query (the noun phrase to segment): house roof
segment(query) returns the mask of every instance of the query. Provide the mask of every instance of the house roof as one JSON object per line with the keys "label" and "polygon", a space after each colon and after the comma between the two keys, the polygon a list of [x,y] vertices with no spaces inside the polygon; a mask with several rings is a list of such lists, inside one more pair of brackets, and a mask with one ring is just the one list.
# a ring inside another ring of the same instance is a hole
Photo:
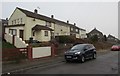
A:
{"label": "house roof", "polygon": [[14,27],[25,26],[25,24],[17,24],[13,25],[5,25],[5,27]]}
{"label": "house roof", "polygon": [[[8,24],[8,20],[4,19],[0,19],[2,23],[3,24]],[[2,25],[4,26],[6,25]]]}
{"label": "house roof", "polygon": [[104,34],[95,28],[93,30],[88,33],[88,34],[97,32],[102,34]]}
{"label": "house roof", "polygon": [[81,30],[84,30],[85,32],[85,29],[82,29],[72,24],[69,24],[63,21],[62,21],[52,18],[39,14],[33,12],[23,9],[17,7],[17,9],[18,9],[24,13],[25,15],[26,13],[26,16],[38,19],[40,19],[51,22],[59,24],[68,26],[77,28]]}
{"label": "house roof", "polygon": [[33,30],[37,30],[35,31],[42,30],[47,30],[54,31],[52,29],[46,26],[40,25],[36,24],[38,25],[36,25],[31,29]]}
{"label": "house roof", "polygon": [[108,37],[108,38],[112,38],[116,39],[117,38],[109,34]]}
{"label": "house roof", "polygon": [[110,34],[109,34],[107,38],[109,39],[110,38],[118,40],[120,40],[114,36]]}

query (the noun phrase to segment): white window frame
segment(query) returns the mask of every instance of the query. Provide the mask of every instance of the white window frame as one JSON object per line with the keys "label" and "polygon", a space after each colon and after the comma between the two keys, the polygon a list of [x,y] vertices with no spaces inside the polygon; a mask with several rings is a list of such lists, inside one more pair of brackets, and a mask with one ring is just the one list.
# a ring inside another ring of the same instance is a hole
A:
{"label": "white window frame", "polygon": [[77,32],[80,30],[76,29],[76,33]]}
{"label": "white window frame", "polygon": [[12,35],[17,35],[17,29],[9,29],[9,33]]}
{"label": "white window frame", "polygon": [[48,31],[44,31],[44,36],[48,36]]}

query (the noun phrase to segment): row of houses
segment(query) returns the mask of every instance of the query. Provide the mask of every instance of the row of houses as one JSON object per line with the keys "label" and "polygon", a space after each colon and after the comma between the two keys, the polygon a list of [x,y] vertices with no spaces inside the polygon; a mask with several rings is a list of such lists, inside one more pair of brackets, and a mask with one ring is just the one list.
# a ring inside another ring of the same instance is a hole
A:
{"label": "row of houses", "polygon": [[5,33],[7,33],[18,36],[20,38],[21,38],[25,41],[29,40],[31,37],[35,40],[42,41],[40,42],[49,41],[56,36],[68,35],[73,36],[77,38],[86,38],[86,30],[78,27],[77,25],[76,27],[76,23],[72,24],[70,24],[68,20],[66,22],[58,20],[54,18],[54,15],[51,15],[51,17],[43,16],[45,15],[38,14],[38,10],[36,9],[35,8],[34,12],[29,11],[18,7],[16,7],[16,8],[8,20],[8,21],[7,25],[3,25],[5,26]]}
{"label": "row of houses", "polygon": [[[12,14],[9,19],[7,17],[6,20],[1,19],[2,23],[3,27],[2,26],[2,31],[3,33],[7,33],[9,34],[18,36],[18,37],[23,39],[25,41],[29,40],[31,37],[35,40],[37,40],[41,42],[48,41],[52,40],[51,39],[56,37],[57,36],[62,36],[64,35],[73,36],[77,38],[89,38],[95,35],[97,35],[100,41],[104,37],[103,33],[95,28],[93,30],[86,34],[86,30],[78,27],[77,25],[76,27],[76,23],[72,24],[70,24],[68,20],[66,22],[58,20],[54,18],[54,15],[51,15],[51,17],[43,16],[45,15],[38,14],[38,10],[35,9],[33,12],[20,8],[16,7],[16,8]],[[108,35],[107,40],[111,42],[117,42],[118,40],[118,39],[111,35]]]}

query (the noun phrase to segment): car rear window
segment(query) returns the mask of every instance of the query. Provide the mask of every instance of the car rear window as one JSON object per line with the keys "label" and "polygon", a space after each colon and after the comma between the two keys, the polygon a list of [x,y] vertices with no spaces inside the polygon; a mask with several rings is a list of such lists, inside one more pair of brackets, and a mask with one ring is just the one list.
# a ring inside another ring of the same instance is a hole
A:
{"label": "car rear window", "polygon": [[72,47],[71,50],[77,50],[75,49],[84,50],[82,49],[86,46],[82,45],[76,45]]}

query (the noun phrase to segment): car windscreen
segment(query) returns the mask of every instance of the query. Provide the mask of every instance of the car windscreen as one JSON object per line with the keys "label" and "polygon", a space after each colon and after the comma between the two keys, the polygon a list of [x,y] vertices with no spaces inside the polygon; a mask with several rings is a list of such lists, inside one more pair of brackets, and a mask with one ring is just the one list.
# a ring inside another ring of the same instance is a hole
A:
{"label": "car windscreen", "polygon": [[71,50],[72,51],[78,50],[82,51],[85,46],[83,45],[76,45],[72,47]]}

